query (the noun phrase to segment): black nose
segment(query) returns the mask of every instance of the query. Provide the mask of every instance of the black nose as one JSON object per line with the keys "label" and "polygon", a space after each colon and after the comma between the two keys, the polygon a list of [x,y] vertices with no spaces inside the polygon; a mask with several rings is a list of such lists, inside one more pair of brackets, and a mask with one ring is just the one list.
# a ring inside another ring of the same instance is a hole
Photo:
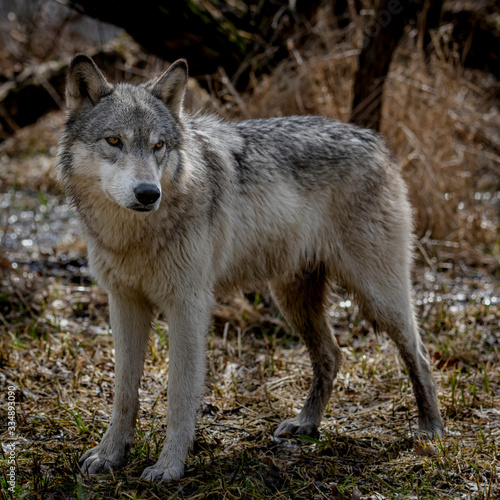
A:
{"label": "black nose", "polygon": [[141,183],[134,188],[134,193],[136,198],[138,202],[144,205],[152,204],[156,202],[160,196],[160,189],[156,185],[152,184]]}

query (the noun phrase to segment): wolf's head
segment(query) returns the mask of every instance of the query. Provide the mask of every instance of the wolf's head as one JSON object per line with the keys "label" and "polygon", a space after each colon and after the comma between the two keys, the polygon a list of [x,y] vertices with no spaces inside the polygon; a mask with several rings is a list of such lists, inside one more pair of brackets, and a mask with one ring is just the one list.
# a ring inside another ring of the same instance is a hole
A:
{"label": "wolf's head", "polygon": [[73,59],[68,70],[66,92],[68,113],[65,131],[60,145],[56,167],[60,179],[77,198],[80,190],[94,197],[101,195],[128,209],[145,212],[157,210],[162,197],[161,180],[166,170],[175,168],[181,136],[181,124],[182,104],[187,81],[187,63],[183,60],[176,61],[158,78],[139,86],[122,83],[113,86],[108,82],[90,57],[80,54]]}

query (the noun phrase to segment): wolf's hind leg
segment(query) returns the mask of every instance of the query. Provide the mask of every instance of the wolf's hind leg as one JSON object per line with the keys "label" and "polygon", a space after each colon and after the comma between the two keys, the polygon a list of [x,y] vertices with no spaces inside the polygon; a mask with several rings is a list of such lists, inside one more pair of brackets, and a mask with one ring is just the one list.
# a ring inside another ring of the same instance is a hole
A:
{"label": "wolf's hind leg", "polygon": [[152,318],[152,312],[150,306],[138,299],[132,299],[109,293],[110,316],[115,354],[115,392],[111,422],[99,445],[87,451],[79,460],[84,473],[93,474],[112,468],[116,468],[124,463],[127,451],[133,443],[134,429],[139,408],[138,389],[143,369],[145,350],[150,329],[150,322]]}
{"label": "wolf's hind leg", "polygon": [[310,435],[314,433],[319,425],[333,388],[333,381],[339,369],[341,361],[341,351],[326,321],[324,308],[326,279],[324,266],[320,265],[313,270],[296,277],[295,281],[289,282],[274,280],[271,284],[271,289],[273,296],[281,311],[289,323],[303,338],[307,347],[312,364],[313,374],[312,384],[304,406],[297,417],[286,420],[279,425],[275,432],[275,436],[281,436],[289,434],[304,435]]}
{"label": "wolf's hind leg", "polygon": [[[380,310],[375,304],[375,320],[382,330],[385,330],[396,344],[409,373],[417,403],[419,418],[420,437],[433,438],[437,436],[441,438],[443,434],[443,423],[440,415],[436,389],[428,352],[421,339],[408,291],[402,289],[392,297],[392,301],[383,305],[385,311]],[[372,303],[380,302],[381,296],[377,296]]]}
{"label": "wolf's hind leg", "polygon": [[380,330],[386,331],[397,346],[410,375],[419,413],[419,426],[422,437],[443,437],[443,424],[440,415],[435,384],[428,353],[421,339],[414,312],[409,279],[410,254],[406,243],[401,244],[396,238],[381,238],[369,247],[366,243],[368,238],[362,239],[356,247],[343,256],[343,279],[347,288],[355,294],[366,318],[376,322]]}

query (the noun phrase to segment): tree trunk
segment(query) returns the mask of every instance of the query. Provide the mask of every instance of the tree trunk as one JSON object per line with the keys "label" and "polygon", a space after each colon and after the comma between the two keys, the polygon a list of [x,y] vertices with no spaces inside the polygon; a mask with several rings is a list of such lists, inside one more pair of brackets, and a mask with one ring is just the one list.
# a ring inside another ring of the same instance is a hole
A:
{"label": "tree trunk", "polygon": [[354,87],[354,95],[351,118],[352,123],[379,131],[380,126],[384,84],[387,76],[392,56],[404,32],[405,27],[411,15],[415,15],[415,7],[407,0],[381,0],[375,19],[365,30],[364,44],[359,59],[359,68],[355,78]]}

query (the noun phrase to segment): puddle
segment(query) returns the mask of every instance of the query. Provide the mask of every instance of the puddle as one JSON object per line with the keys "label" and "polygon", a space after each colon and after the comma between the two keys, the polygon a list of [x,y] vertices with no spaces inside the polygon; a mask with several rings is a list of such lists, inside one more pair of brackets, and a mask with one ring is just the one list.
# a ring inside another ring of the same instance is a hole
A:
{"label": "puddle", "polygon": [[64,195],[43,194],[32,191],[19,190],[0,193],[0,248],[12,268],[24,278],[29,279],[33,278],[35,274],[62,275],[70,277],[73,275],[88,276],[87,262],[84,256],[84,248],[79,237],[79,230],[77,220],[69,203]]}
{"label": "puddle", "polygon": [[27,255],[52,254],[56,245],[69,233],[74,234],[77,230],[77,222],[72,210],[65,197],[47,194],[39,194],[20,191],[0,193],[0,206],[1,210],[0,223],[0,240],[4,249],[13,252],[23,249]]}

